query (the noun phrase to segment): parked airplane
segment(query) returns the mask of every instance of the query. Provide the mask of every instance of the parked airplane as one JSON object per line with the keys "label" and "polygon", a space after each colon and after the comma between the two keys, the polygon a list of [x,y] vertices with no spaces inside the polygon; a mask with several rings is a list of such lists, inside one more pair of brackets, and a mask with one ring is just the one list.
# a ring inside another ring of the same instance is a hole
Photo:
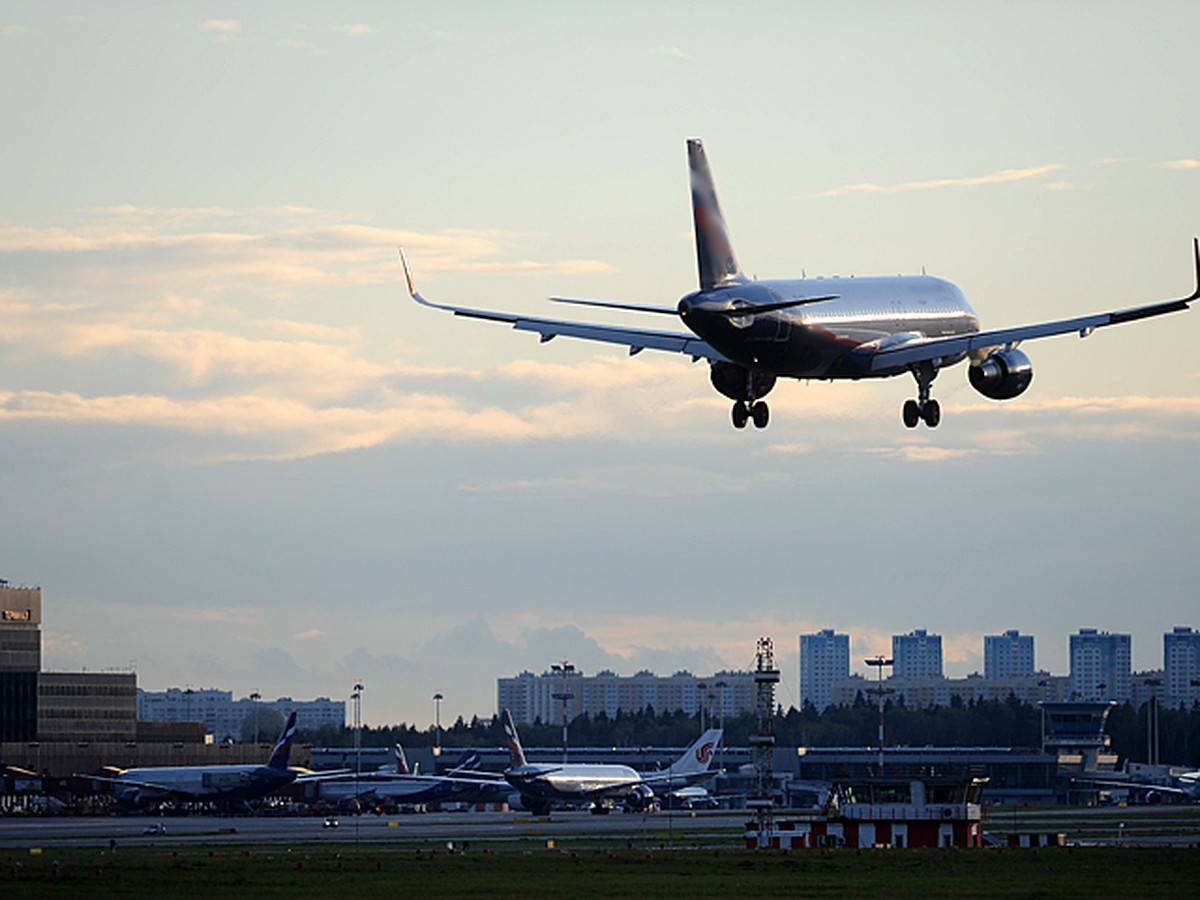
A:
{"label": "parked airplane", "polygon": [[1018,345],[1025,340],[1075,332],[1084,337],[1103,326],[1121,324],[1185,309],[1200,296],[1200,239],[1194,239],[1196,289],[1187,297],[1086,316],[981,332],[978,317],[959,288],[946,281],[924,275],[912,276],[752,280],[745,275],[736,258],[701,141],[687,141],[700,290],[685,295],[674,307],[552,297],[555,302],[677,316],[694,334],[611,326],[460,307],[428,301],[418,293],[402,249],[401,255],[409,291],[416,302],[467,317],[510,323],[515,329],[539,333],[542,343],[560,335],[627,346],[631,356],[647,348],[680,353],[710,362],[710,383],[733,402],[733,425],[743,429],[749,419],[760,429],[768,425],[769,413],[765,398],[780,377],[821,380],[879,378],[911,373],[917,384],[917,397],[904,403],[901,417],[906,427],[937,426],[941,417],[939,402],[931,397],[931,385],[941,369],[968,359],[968,381],[979,393],[993,400],[1009,400],[1026,391],[1033,377],[1032,363]]}
{"label": "parked airplane", "polygon": [[401,747],[397,745],[395,749],[397,763],[395,772],[377,772],[359,777],[345,776],[322,781],[317,791],[321,799],[347,804],[356,800],[360,802],[388,802],[404,806],[425,806],[430,804],[448,802],[470,803],[481,802],[501,792],[507,793],[508,785],[501,774],[476,771],[481,759],[477,752],[467,751],[456,765],[444,775],[422,775],[410,772]]}
{"label": "parked airplane", "polygon": [[1076,777],[1075,782],[1106,788],[1111,791],[1126,791],[1131,799],[1150,804],[1157,804],[1168,798],[1178,801],[1200,802],[1200,770],[1182,770],[1171,767],[1147,767],[1145,769],[1160,769],[1162,774],[1154,778],[1148,777],[1148,772],[1129,773],[1123,778]]}
{"label": "parked airplane", "polygon": [[642,774],[628,766],[611,764],[532,764],[527,762],[511,713],[507,709],[503,711],[505,732],[510,754],[510,767],[503,775],[519,793],[521,804],[536,815],[546,815],[555,803],[571,805],[588,804],[593,813],[607,813],[618,798],[630,809],[643,810],[651,808],[656,801],[654,787],[681,788],[706,778],[716,748],[722,736],[722,729],[711,729],[705,732],[667,769],[660,772]]}
{"label": "parked airplane", "polygon": [[113,784],[118,804],[125,811],[141,810],[154,803],[171,802],[213,802],[226,807],[268,795],[300,778],[315,775],[287,767],[296,727],[296,713],[292,712],[288,719],[266,765],[242,764],[196,765],[126,769],[113,776],[85,776]]}

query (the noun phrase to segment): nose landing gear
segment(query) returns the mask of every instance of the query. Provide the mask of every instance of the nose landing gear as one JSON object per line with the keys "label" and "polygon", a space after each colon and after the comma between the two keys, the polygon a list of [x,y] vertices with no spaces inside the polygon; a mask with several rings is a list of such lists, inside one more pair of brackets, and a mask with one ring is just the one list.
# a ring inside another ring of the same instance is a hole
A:
{"label": "nose landing gear", "polygon": [[902,412],[902,418],[906,427],[915,428],[920,421],[924,421],[927,427],[934,428],[940,423],[941,413],[938,401],[930,397],[931,384],[937,375],[937,368],[928,360],[913,366],[911,370],[918,384],[918,396],[916,400],[910,399],[905,402]]}

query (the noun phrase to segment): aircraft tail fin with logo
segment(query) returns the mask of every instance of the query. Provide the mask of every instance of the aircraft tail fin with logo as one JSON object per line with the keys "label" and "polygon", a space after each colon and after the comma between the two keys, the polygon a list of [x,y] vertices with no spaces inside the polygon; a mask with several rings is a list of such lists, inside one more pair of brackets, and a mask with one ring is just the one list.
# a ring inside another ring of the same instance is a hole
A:
{"label": "aircraft tail fin with logo", "polygon": [[700,286],[701,290],[710,290],[723,284],[744,282],[748,280],[738,264],[723,215],[718,202],[712,177],[702,143],[699,139],[689,139],[687,143],[695,235]]}
{"label": "aircraft tail fin with logo", "polygon": [[707,730],[670,766],[666,773],[671,777],[692,778],[706,773],[709,769],[716,750],[720,743],[723,732],[720,728]]}
{"label": "aircraft tail fin with logo", "polygon": [[397,774],[405,775],[410,774],[410,770],[407,761],[405,753],[399,743],[394,746],[395,767]]}
{"label": "aircraft tail fin with logo", "polygon": [[512,715],[508,709],[504,709],[502,715],[507,745],[510,753],[510,768],[516,769],[527,765],[526,759]]}
{"label": "aircraft tail fin with logo", "polygon": [[293,741],[297,726],[297,713],[292,711],[277,742],[267,763],[267,767],[282,770],[287,769]]}

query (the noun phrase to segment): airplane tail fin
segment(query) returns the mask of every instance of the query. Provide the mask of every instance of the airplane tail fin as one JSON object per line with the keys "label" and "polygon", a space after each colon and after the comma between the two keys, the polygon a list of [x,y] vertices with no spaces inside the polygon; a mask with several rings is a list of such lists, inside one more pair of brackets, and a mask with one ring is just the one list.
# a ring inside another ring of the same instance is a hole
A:
{"label": "airplane tail fin", "polygon": [[287,769],[289,758],[297,725],[297,714],[294,710],[290,715],[267,763],[267,767],[277,769]]}
{"label": "airplane tail fin", "polygon": [[515,769],[527,765],[526,759],[512,715],[508,709],[503,709],[503,722],[507,744],[510,752],[510,767]]}
{"label": "airplane tail fin", "polygon": [[747,281],[737,261],[717,198],[714,184],[702,143],[699,139],[689,139],[687,143],[691,185],[691,191],[700,288],[707,290],[726,283]]}
{"label": "airplane tail fin", "polygon": [[720,742],[723,732],[720,728],[707,730],[691,745],[684,752],[679,759],[674,762],[668,770],[669,775],[681,777],[695,777],[708,771],[716,750]]}
{"label": "airplane tail fin", "polygon": [[482,761],[480,754],[472,750],[467,750],[462,756],[456,765],[451,769],[449,774],[454,775],[470,772],[478,768]]}
{"label": "airplane tail fin", "polygon": [[396,769],[397,774],[406,775],[411,773],[407,762],[406,756],[401,745],[397,743],[394,747],[394,753]]}

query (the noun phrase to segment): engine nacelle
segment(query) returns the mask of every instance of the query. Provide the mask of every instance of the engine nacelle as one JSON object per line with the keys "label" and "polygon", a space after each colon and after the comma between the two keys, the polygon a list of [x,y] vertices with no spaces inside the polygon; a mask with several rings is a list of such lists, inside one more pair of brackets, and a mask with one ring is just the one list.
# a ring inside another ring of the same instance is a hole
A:
{"label": "engine nacelle", "polygon": [[977,365],[971,365],[968,370],[969,383],[980,393],[986,397],[996,400],[1006,400],[1014,398],[1024,392],[1032,381],[1033,373],[1031,361],[1022,351],[1016,349],[997,350]]}
{"label": "engine nacelle", "polygon": [[[715,389],[723,395],[733,400],[757,400],[766,396],[775,386],[776,376],[766,373],[751,373],[744,367],[729,362],[717,362],[712,365],[710,372],[710,380]],[[753,397],[749,389],[752,385]]]}
{"label": "engine nacelle", "polygon": [[635,811],[649,811],[653,809],[657,800],[653,791],[648,785],[635,785],[624,799],[626,808]]}

